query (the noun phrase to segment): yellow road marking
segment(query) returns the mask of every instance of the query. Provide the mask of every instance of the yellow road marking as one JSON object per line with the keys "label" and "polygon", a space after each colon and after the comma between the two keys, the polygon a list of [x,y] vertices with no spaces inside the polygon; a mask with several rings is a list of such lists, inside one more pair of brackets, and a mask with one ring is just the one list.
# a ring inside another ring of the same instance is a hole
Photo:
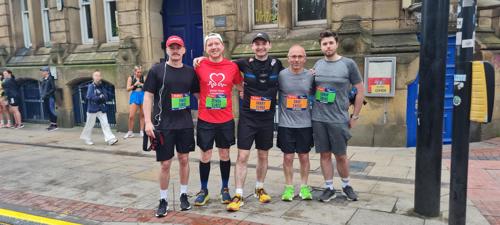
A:
{"label": "yellow road marking", "polygon": [[80,225],[80,224],[68,222],[60,220],[52,219],[33,215],[5,209],[1,208],[0,209],[0,216],[2,216],[14,218],[37,223],[55,225]]}

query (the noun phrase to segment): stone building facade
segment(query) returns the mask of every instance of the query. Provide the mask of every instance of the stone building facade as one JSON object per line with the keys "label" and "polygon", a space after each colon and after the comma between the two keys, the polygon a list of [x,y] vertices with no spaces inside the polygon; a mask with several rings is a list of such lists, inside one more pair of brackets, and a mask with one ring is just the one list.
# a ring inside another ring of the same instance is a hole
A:
{"label": "stone building facade", "polygon": [[[169,34],[179,34],[185,38],[187,47],[186,63],[203,53],[202,38],[204,33],[215,32],[221,33],[225,40],[227,57],[236,58],[252,55],[249,43],[253,33],[264,31],[270,34],[273,47],[270,54],[280,57],[286,66],[286,52],[292,44],[299,43],[307,49],[309,68],[321,55],[318,40],[318,33],[328,29],[338,32],[341,38],[340,54],[354,58],[363,74],[366,56],[385,56],[396,57],[395,93],[393,97],[367,97],[368,104],[363,108],[359,125],[353,129],[352,144],[371,146],[406,146],[415,132],[410,130],[411,107],[415,105],[410,99],[409,87],[417,78],[419,58],[418,25],[419,12],[417,0],[190,0],[181,1],[162,0],[0,0],[0,66],[11,69],[24,87],[24,116],[30,121],[44,121],[43,112],[36,118],[37,108],[36,96],[32,96],[36,83],[40,79],[39,66],[49,65],[57,76],[59,124],[63,127],[74,127],[85,121],[81,113],[84,103],[78,95],[94,70],[99,69],[116,97],[110,104],[115,108],[109,116],[113,117],[118,130],[125,131],[128,114],[128,94],[125,87],[134,65],[142,65],[146,70],[166,56],[160,44]],[[475,59],[490,61],[496,66],[496,72],[500,71],[500,5],[494,1],[479,1]],[[494,121],[489,124],[473,124],[471,133],[473,141],[500,135],[500,98],[496,98]],[[450,35],[454,34],[456,15],[456,2],[452,1],[450,20]],[[497,97],[500,90],[500,77],[496,76]]]}

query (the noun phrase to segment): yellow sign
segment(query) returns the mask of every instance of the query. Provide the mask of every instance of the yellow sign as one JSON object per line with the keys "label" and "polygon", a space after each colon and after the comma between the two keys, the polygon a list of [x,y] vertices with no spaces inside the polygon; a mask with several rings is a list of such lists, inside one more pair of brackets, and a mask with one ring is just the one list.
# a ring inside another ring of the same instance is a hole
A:
{"label": "yellow sign", "polygon": [[388,84],[386,85],[372,85],[371,87],[372,93],[379,94],[390,94],[391,88],[390,90],[390,85]]}

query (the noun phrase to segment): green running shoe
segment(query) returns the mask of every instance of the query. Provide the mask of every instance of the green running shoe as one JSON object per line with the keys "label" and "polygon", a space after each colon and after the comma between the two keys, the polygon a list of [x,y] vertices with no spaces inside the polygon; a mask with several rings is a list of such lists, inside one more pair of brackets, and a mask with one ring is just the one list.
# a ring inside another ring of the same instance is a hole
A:
{"label": "green running shoe", "polygon": [[307,185],[302,185],[300,191],[299,195],[302,199],[303,200],[312,200],[312,195],[310,187]]}
{"label": "green running shoe", "polygon": [[282,195],[282,200],[285,201],[292,201],[294,197],[295,193],[294,195],[294,186],[292,185],[287,185],[286,184],[285,189]]}

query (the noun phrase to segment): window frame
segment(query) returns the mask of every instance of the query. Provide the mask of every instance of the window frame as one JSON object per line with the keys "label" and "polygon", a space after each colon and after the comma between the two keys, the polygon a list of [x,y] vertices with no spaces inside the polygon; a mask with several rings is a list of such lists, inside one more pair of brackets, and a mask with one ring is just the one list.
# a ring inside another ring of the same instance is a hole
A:
{"label": "window frame", "polygon": [[[258,24],[260,25],[255,24],[255,0],[250,0],[248,1],[249,5],[249,9],[250,27],[253,29],[265,29],[274,28],[278,28],[278,25],[279,21],[277,21],[277,23],[273,24]],[[278,2],[278,11],[279,9],[279,0]],[[279,15],[279,10],[278,13]],[[279,16],[278,19],[279,20]]]}
{"label": "window frame", "polygon": [[21,3],[21,15],[22,21],[23,37],[24,47],[27,48],[31,48],[32,46],[31,33],[29,17],[29,11],[28,7],[25,3],[25,0],[21,0],[20,5]]}
{"label": "window frame", "polygon": [[[114,0],[105,0],[103,1],[104,7],[105,25],[105,29],[107,42],[119,42],[119,35],[117,30],[117,36],[112,36],[111,14],[111,10],[110,5],[111,2],[115,2],[116,5],[118,1]],[[118,29],[117,11],[115,11],[115,18],[116,26]]]}
{"label": "window frame", "polygon": [[51,46],[50,27],[49,10],[48,6],[46,9],[44,3],[48,3],[49,0],[40,0],[41,8],[42,25],[43,33],[43,37],[44,45],[45,47],[49,47]]}
{"label": "window frame", "polygon": [[[326,25],[328,16],[326,15],[327,18],[318,20],[314,20],[298,21],[298,0],[293,0],[292,3],[292,12],[293,16],[294,26],[301,26],[320,25]],[[328,1],[326,0],[325,0],[326,8],[326,9],[328,8],[327,3],[328,5]]]}
{"label": "window frame", "polygon": [[[79,3],[80,9],[79,8],[80,16],[80,21],[81,31],[82,43],[85,44],[93,44],[94,42],[94,37],[90,38],[89,39],[89,34],[87,28],[88,28],[86,8],[83,6],[89,5],[89,10],[91,10],[91,1],[89,0],[90,1],[84,3],[84,0],[79,0],[80,5]],[[90,22],[92,22],[92,16],[90,18]],[[92,25],[91,23],[91,27],[92,29]],[[92,15],[91,13],[89,14]],[[94,33],[93,31],[92,34]]]}

